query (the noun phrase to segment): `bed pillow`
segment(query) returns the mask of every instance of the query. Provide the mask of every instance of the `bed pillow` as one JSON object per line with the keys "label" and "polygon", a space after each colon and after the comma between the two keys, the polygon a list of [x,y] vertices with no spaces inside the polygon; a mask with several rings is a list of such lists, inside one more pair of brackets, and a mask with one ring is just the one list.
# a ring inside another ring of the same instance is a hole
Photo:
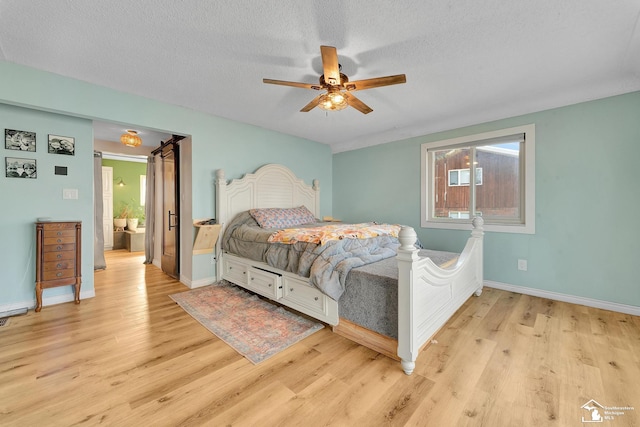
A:
{"label": "bed pillow", "polygon": [[274,208],[252,209],[249,212],[250,214],[262,228],[284,228],[317,222],[315,216],[304,206],[300,206],[295,208]]}

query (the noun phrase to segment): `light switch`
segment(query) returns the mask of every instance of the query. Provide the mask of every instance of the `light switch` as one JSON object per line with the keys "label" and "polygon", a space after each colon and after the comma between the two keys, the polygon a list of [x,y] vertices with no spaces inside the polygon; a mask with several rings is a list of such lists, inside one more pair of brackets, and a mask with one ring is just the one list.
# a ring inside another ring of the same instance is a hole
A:
{"label": "light switch", "polygon": [[63,189],[63,199],[78,199],[78,190],[76,189]]}

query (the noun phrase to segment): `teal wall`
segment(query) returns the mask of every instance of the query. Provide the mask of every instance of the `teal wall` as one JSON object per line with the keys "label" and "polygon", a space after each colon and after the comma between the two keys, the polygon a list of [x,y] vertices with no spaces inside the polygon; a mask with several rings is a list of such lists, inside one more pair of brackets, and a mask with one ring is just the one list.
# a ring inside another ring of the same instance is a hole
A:
{"label": "teal wall", "polygon": [[[537,208],[535,236],[487,232],[485,242],[485,278],[493,281],[607,301],[640,306],[640,286],[632,267],[640,255],[640,245],[632,216],[640,210],[640,198],[634,184],[635,166],[640,153],[640,93],[634,93],[333,155],[328,146],[90,84],[52,74],[0,61],[0,127],[37,131],[39,148],[32,157],[38,160],[38,180],[10,179],[0,175],[0,189],[3,201],[0,213],[0,229],[3,242],[0,289],[0,308],[22,301],[33,300],[34,273],[33,220],[42,216],[83,220],[83,289],[92,290],[93,229],[92,172],[92,132],[90,119],[94,118],[192,136],[192,176],[193,218],[214,217],[214,171],[223,167],[229,180],[269,162],[285,164],[308,183],[319,178],[321,186],[321,214],[357,221],[372,219],[413,225],[425,245],[443,250],[460,250],[466,240],[468,232],[420,229],[420,143],[445,139],[531,123],[536,123],[536,198]],[[76,156],[49,155],[44,149],[47,133],[76,136]],[[193,281],[215,275],[207,255],[193,257]],[[81,197],[76,201],[62,200],[62,188],[77,188]],[[53,176],[54,165],[69,166],[68,177]],[[528,259],[528,272],[519,272],[516,267],[518,258]],[[72,292],[65,287],[45,291],[45,298],[58,292]]]}
{"label": "teal wall", "polygon": [[[53,122],[46,129],[34,128],[31,121],[8,125],[22,130],[51,131],[67,135],[74,131],[78,142],[92,139],[91,122],[71,117],[79,117],[130,124],[166,132],[192,136],[192,166],[190,171],[192,182],[192,214],[194,218],[210,218],[215,216],[214,188],[215,170],[224,168],[228,179],[236,178],[267,163],[282,163],[308,183],[319,178],[321,185],[321,215],[330,214],[332,209],[332,157],[330,148],[326,145],[209,115],[22,66],[0,61],[0,103],[31,108],[26,110],[7,105],[3,106],[2,120],[5,121],[5,113],[23,111],[47,118]],[[66,204],[51,191],[54,180],[39,179],[35,182],[19,184],[39,191],[32,194],[51,193],[46,199],[49,203],[20,210],[18,206],[0,210],[0,224],[8,220],[14,226],[22,224],[20,231],[9,230],[9,226],[3,225],[3,241],[32,242],[30,225],[36,216],[66,214]],[[29,264],[33,259],[33,251],[24,246],[20,252],[5,245],[0,286],[0,307],[13,303],[29,293],[33,296],[33,269]],[[78,153],[72,161],[82,163],[70,178],[82,193],[92,184],[92,144],[84,142],[87,150]],[[215,275],[214,266],[210,264],[209,256],[201,255],[192,259],[193,282]],[[81,199],[82,209],[69,212],[80,212],[87,222],[91,222],[92,202],[90,208],[89,199]],[[83,246],[83,258],[87,264],[93,259],[92,240]],[[85,124],[84,135],[74,129],[69,129],[67,123]],[[60,113],[51,117],[34,110],[41,110]],[[84,268],[87,284],[93,283],[89,277],[91,269]],[[24,285],[24,291],[18,296],[14,289]],[[82,239],[92,237],[86,230]],[[40,149],[40,138],[38,156],[46,156]],[[6,183],[4,179],[2,187],[4,197]],[[20,191],[11,189],[17,198]],[[19,278],[18,284],[9,278]],[[20,196],[25,198],[29,195],[23,192]]]}
{"label": "teal wall", "polygon": [[[143,213],[145,209],[141,206],[140,193],[140,175],[146,175],[147,164],[145,163],[108,159],[102,159],[102,166],[113,167],[113,209],[114,217],[118,217],[122,209],[125,204],[129,205],[136,212]],[[117,186],[121,178],[125,185],[123,186]]]}
{"label": "teal wall", "polygon": [[[91,121],[77,118],[0,104],[0,131],[4,137],[4,128],[36,132],[36,152],[26,152],[6,149],[3,141],[1,163],[5,165],[5,157],[14,157],[35,159],[37,163],[37,179],[7,178],[4,172],[0,175],[1,208],[0,213],[0,236],[2,243],[0,251],[0,312],[20,308],[20,303],[35,301],[35,220],[42,217],[63,220],[82,220],[82,294],[93,294],[93,136]],[[52,154],[47,152],[48,134],[75,137],[75,156]],[[43,298],[72,294],[72,286],[44,289]],[[63,189],[78,189],[78,200],[62,200]],[[68,172],[66,176],[54,174],[54,166],[66,166]]]}
{"label": "teal wall", "polygon": [[[414,227],[424,245],[435,249],[460,251],[467,238],[468,232],[420,228],[420,144],[532,123],[536,125],[536,235],[498,233],[485,233],[485,280],[640,307],[640,279],[633,266],[640,257],[640,241],[634,218],[640,210],[640,191],[637,186],[638,160],[640,156],[640,92],[637,92],[532,114],[337,154],[333,157],[333,216],[350,221],[378,220],[407,224]],[[528,259],[528,272],[517,271],[517,259]]]}

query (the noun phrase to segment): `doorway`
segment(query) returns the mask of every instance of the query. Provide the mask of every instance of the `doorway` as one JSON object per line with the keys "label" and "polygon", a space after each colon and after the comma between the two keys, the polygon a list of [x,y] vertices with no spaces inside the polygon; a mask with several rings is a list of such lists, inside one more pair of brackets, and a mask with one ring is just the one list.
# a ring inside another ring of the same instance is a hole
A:
{"label": "doorway", "polygon": [[[113,197],[113,202],[106,203],[98,210],[94,204],[95,214],[103,213],[101,218],[96,218],[95,229],[101,228],[100,245],[101,250],[110,248],[122,251],[123,256],[135,255],[139,256],[144,249],[147,231],[142,224],[150,222],[146,215],[146,203],[144,191],[146,187],[145,178],[148,173],[146,163],[153,150],[167,140],[172,139],[172,134],[143,128],[129,124],[122,124],[93,120],[94,137],[93,142],[94,151],[98,152],[107,165],[113,167],[111,174],[107,173],[102,176],[102,193],[111,193]],[[126,204],[130,205],[132,212],[129,216],[138,218],[137,231],[141,232],[130,242],[136,244],[135,251],[126,249],[123,234],[127,227],[126,223],[116,230],[116,225],[112,223],[114,218],[121,215]],[[121,135],[125,134],[127,129],[136,129],[143,145],[133,147],[125,145],[120,139]],[[160,258],[156,256],[153,263],[160,268]],[[156,245],[155,250],[156,255],[160,254],[160,248]],[[159,242],[161,238],[154,236],[155,241]],[[110,162],[119,164],[115,168]],[[161,208],[156,206],[156,211]],[[123,165],[122,170],[118,168]]]}

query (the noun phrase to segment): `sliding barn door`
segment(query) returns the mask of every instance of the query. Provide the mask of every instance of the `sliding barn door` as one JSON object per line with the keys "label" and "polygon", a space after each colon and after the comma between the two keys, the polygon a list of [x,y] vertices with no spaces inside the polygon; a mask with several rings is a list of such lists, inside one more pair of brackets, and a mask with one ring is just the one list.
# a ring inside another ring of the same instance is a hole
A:
{"label": "sliding barn door", "polygon": [[177,279],[179,274],[179,199],[178,195],[179,181],[179,156],[179,147],[177,143],[171,142],[162,147],[161,157],[162,161],[163,213],[163,222],[162,243],[161,266],[162,270],[167,274]]}

